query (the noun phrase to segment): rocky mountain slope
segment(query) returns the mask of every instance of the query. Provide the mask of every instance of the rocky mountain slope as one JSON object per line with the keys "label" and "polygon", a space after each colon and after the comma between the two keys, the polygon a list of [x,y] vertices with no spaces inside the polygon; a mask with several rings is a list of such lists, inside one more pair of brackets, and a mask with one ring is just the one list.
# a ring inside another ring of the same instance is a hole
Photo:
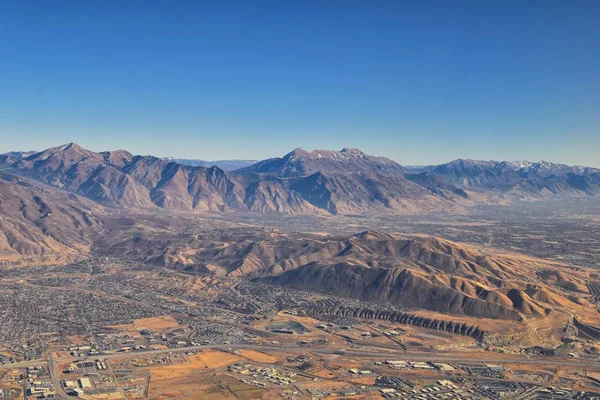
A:
{"label": "rocky mountain slope", "polygon": [[405,169],[391,160],[367,155],[357,150],[345,149],[339,152],[318,151],[310,153],[298,149],[279,159],[267,160],[246,168],[229,173],[217,167],[188,166],[151,156],[135,156],[123,150],[95,153],[72,143],[36,153],[6,156],[0,160],[1,165],[13,172],[37,179],[52,186],[85,196],[105,206],[144,209],[162,208],[170,210],[194,212],[212,212],[251,211],[296,214],[308,213],[337,214],[366,212],[374,210],[396,212],[412,212],[443,207],[450,208],[462,205],[466,201],[463,193],[441,190],[434,192],[403,177]]}
{"label": "rocky mountain slope", "polygon": [[73,143],[4,162],[12,172],[22,174],[39,180],[51,186],[66,190],[84,196],[105,206],[116,207],[150,209],[159,207],[179,211],[225,211],[228,207],[243,208],[243,190],[229,175],[219,168],[190,167],[149,156],[134,156],[122,150],[112,152],[94,153]]}
{"label": "rocky mountain slope", "polygon": [[244,172],[252,172],[260,174],[272,174],[281,177],[309,176],[317,172],[349,174],[360,173],[375,173],[387,175],[393,175],[406,172],[405,168],[390,159],[368,155],[356,149],[344,149],[337,151],[317,150],[310,152],[297,148],[283,157],[270,159],[259,162],[245,169]]}
{"label": "rocky mountain slope", "polygon": [[86,256],[95,238],[103,230],[102,207],[90,201],[64,191],[54,189],[27,179],[0,171],[0,260],[9,261],[31,258],[51,262],[57,262]]}
{"label": "rocky mountain slope", "polygon": [[310,214],[415,213],[425,211],[463,211],[475,204],[505,202],[515,199],[533,200],[557,196],[592,196],[600,194],[600,170],[552,163],[505,162],[458,160],[442,165],[408,169],[387,158],[371,156],[355,149],[336,151],[317,150],[310,152],[297,149],[282,157],[262,161],[250,166],[232,171],[225,171],[218,167],[191,166],[151,156],[135,156],[124,150],[95,153],[72,143],[36,153],[8,153],[0,156],[0,166],[15,174],[20,174],[88,198],[105,206],[141,209],[164,209],[185,212],[211,212],[216,213],[246,211],[265,213]]}
{"label": "rocky mountain slope", "polygon": [[283,157],[266,160],[247,168],[235,171],[233,175],[248,185],[247,203],[250,210],[284,212],[292,211],[311,212],[318,210],[333,214],[347,214],[373,211],[412,212],[419,210],[432,210],[438,207],[455,208],[465,204],[465,198],[452,192],[434,192],[409,180],[404,175],[407,169],[387,158],[370,156],[356,149],[344,149],[340,152],[317,150],[310,152],[300,149],[296,149]]}
{"label": "rocky mountain slope", "polygon": [[584,309],[582,294],[590,295],[585,285],[585,275],[574,274],[568,279],[572,284],[569,290],[558,290],[545,284],[543,279],[530,272],[543,267],[546,274],[559,273],[555,268],[546,265],[540,260],[525,260],[515,256],[483,254],[470,247],[434,238],[408,237],[370,232],[366,232],[343,240],[344,250],[333,257],[310,262],[282,273],[260,278],[267,283],[393,305],[468,316],[515,320],[542,317],[559,309]]}

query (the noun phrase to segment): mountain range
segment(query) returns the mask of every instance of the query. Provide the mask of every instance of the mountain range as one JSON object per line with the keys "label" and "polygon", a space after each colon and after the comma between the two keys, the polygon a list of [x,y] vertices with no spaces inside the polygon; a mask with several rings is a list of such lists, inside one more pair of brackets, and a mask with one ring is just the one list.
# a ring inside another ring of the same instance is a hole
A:
{"label": "mountain range", "polygon": [[441,178],[447,183],[459,186],[466,190],[470,189],[487,190],[516,195],[530,194],[535,195],[594,195],[599,193],[600,169],[580,166],[571,166],[544,161],[533,163],[528,161],[516,162],[479,161],[459,159],[445,164],[412,169],[413,174],[424,176],[436,176]]}
{"label": "mountain range", "polygon": [[209,161],[197,159],[185,159],[179,158],[165,157],[164,160],[184,165],[193,166],[211,167],[214,166],[226,171],[231,171],[250,166],[259,161],[256,160],[240,160],[236,159],[232,160],[219,160]]}
{"label": "mountain range", "polygon": [[125,150],[93,152],[72,143],[37,152],[14,152],[0,155],[0,167],[11,174],[18,175],[82,196],[106,207],[145,209],[163,209],[186,212],[223,212],[250,211],[264,213],[305,214],[353,214],[374,212],[407,213],[440,210],[462,210],[474,204],[504,202],[516,199],[532,200],[560,196],[592,196],[600,194],[600,169],[585,167],[576,167],[546,162],[508,162],[457,160],[443,165],[407,168],[387,158],[372,156],[355,149],[336,151],[296,149],[284,156],[254,163],[241,161],[236,165],[251,164],[231,171],[215,166],[192,165],[158,157],[133,155]]}

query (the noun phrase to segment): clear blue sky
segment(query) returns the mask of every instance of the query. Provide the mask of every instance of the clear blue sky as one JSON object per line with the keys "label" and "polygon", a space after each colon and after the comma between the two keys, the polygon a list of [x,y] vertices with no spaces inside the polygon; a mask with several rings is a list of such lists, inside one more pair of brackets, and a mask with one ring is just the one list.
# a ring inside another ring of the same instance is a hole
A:
{"label": "clear blue sky", "polygon": [[416,0],[364,1],[179,1],[21,0],[0,2],[0,151],[39,149],[73,141],[93,150],[125,148],[135,153],[206,159],[239,158],[263,158],[281,155],[296,147],[336,149],[354,147],[407,164],[437,163],[459,158],[552,161],[600,166],[600,0],[489,1]]}

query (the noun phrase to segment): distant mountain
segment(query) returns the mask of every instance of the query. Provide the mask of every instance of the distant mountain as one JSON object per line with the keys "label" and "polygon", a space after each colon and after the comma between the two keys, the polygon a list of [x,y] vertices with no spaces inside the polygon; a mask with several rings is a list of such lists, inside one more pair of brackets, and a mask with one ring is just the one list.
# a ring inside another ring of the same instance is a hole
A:
{"label": "distant mountain", "polygon": [[235,209],[243,205],[243,189],[222,170],[218,168],[190,167],[149,156],[134,156],[124,150],[96,153],[82,148],[75,143],[65,145],[53,148],[15,160],[5,160],[4,165],[13,171],[39,180],[52,186],[85,196],[103,205],[114,207],[154,208],[158,207],[182,211],[225,211],[230,206]]}
{"label": "distant mountain", "polygon": [[[54,187],[67,190],[89,198],[101,204],[111,206],[121,205],[135,207],[147,207],[152,204],[148,199],[143,187],[136,182],[130,177],[122,173],[117,166],[110,163],[111,155],[107,153],[94,153],[73,143],[48,149],[5,164],[14,171],[39,180]],[[132,157],[129,153],[118,151],[126,158]],[[121,160],[122,165],[127,160]]]}
{"label": "distant mountain", "polygon": [[28,152],[20,151],[11,151],[13,152],[9,152],[0,154],[0,164],[5,163],[13,162],[22,158],[30,155],[36,153],[32,151]]}
{"label": "distant mountain", "polygon": [[467,190],[478,190],[491,191],[518,196],[534,195],[543,197],[557,195],[567,196],[578,195],[593,195],[600,194],[600,169],[552,163],[544,161],[534,163],[529,161],[515,162],[508,162],[465,160],[460,159],[445,164],[425,167],[411,172],[432,175],[450,184],[455,185]]}
{"label": "distant mountain", "polygon": [[389,159],[371,156],[354,149],[345,149],[338,152],[318,150],[311,153],[298,149],[279,159],[266,160],[245,168],[229,172],[216,167],[191,166],[151,156],[135,156],[124,150],[96,153],[72,143],[39,152],[3,158],[0,164],[12,171],[41,181],[49,185],[87,197],[103,205],[112,207],[161,208],[180,211],[201,212],[257,211],[294,214],[305,213],[341,214],[367,212],[374,210],[397,212],[411,212],[439,207],[454,207],[453,201],[465,199],[449,190],[443,197],[405,178],[403,167]]}
{"label": "distant mountain", "polygon": [[441,210],[462,210],[474,204],[504,202],[514,199],[537,199],[555,196],[589,196],[600,194],[600,169],[546,163],[457,160],[446,164],[409,169],[387,158],[372,156],[355,149],[336,151],[296,149],[282,157],[269,159],[232,171],[226,171],[216,166],[194,166],[151,156],[135,156],[124,150],[96,153],[71,143],[39,152],[9,153],[0,156],[0,166],[15,174],[19,174],[88,198],[104,206],[145,209],[164,209],[189,212],[219,212],[252,211],[264,213],[309,214],[356,214],[373,212],[406,213]]}
{"label": "distant mountain", "polygon": [[282,177],[308,176],[317,172],[350,174],[355,173],[373,173],[389,175],[395,175],[406,172],[405,168],[390,159],[368,155],[357,149],[343,149],[339,151],[315,150],[310,152],[297,148],[283,157],[270,159],[259,162],[243,170],[247,172],[252,172],[260,174],[273,174]]}
{"label": "distant mountain", "polygon": [[248,167],[258,162],[257,160],[240,160],[236,159],[232,160],[222,160],[208,161],[196,159],[183,159],[179,158],[165,157],[164,160],[184,165],[193,166],[210,167],[215,166],[225,171],[231,171],[236,170],[242,168]]}
{"label": "distant mountain", "polygon": [[288,207],[310,213],[314,209],[321,210],[333,214],[344,214],[368,212],[373,210],[397,212],[412,212],[419,209],[430,210],[439,207],[455,208],[454,200],[462,203],[464,199],[450,193],[442,197],[405,178],[406,169],[390,159],[372,156],[355,149],[344,149],[340,151],[317,150],[310,152],[300,149],[296,149],[283,157],[265,160],[247,168],[234,171],[232,174],[247,185],[247,203],[251,210],[277,212],[285,212]]}
{"label": "distant mountain", "polygon": [[467,191],[443,180],[443,179],[433,174],[423,173],[414,174],[412,173],[408,173],[404,176],[409,180],[426,188],[433,193],[441,197],[446,198],[447,194],[450,193],[460,196],[466,199],[469,198]]}

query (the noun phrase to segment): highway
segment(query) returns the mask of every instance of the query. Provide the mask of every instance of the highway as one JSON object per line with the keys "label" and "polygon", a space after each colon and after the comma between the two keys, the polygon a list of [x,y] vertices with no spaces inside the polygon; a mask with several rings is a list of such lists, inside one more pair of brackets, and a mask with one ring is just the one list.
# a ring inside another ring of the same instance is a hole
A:
{"label": "highway", "polygon": [[[600,368],[599,360],[572,359],[555,357],[531,357],[505,356],[491,357],[487,356],[477,357],[448,353],[422,353],[369,346],[361,346],[342,350],[330,348],[302,347],[295,346],[250,344],[205,345],[166,349],[96,355],[87,357],[68,357],[57,359],[62,363],[78,360],[95,360],[100,358],[109,360],[133,357],[140,357],[159,354],[187,352],[196,350],[213,349],[224,350],[233,349],[254,349],[264,351],[271,351],[297,353],[311,353],[327,355],[335,355],[375,359],[390,359],[412,361],[426,361],[475,364],[521,364],[578,367]],[[0,369],[6,369],[25,368],[31,366],[40,366],[55,362],[51,356],[49,360],[35,360],[17,363],[0,365]]]}

